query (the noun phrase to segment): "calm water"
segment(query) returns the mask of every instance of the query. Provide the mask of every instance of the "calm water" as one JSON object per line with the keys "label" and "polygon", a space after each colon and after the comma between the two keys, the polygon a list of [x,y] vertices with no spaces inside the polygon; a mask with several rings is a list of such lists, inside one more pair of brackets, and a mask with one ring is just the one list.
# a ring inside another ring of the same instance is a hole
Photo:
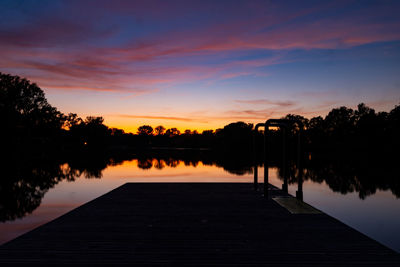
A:
{"label": "calm water", "polygon": [[[46,186],[28,183],[29,196],[14,203],[1,203],[1,215],[4,222],[0,223],[0,243],[4,243],[77,207],[127,182],[253,182],[253,175],[251,169],[247,168],[242,171],[227,171],[222,167],[212,163],[205,164],[201,161],[188,162],[179,160],[165,161],[152,159],[142,160],[133,159],[122,163],[105,165],[103,170],[77,170],[71,171],[71,167],[67,164],[60,165],[55,174],[42,171],[44,176],[60,176],[59,169],[63,173],[61,178],[53,179],[51,183]],[[400,252],[400,206],[400,200],[393,192],[393,188],[376,189],[366,194],[357,189],[357,183],[347,184],[343,181],[337,180],[339,176],[335,176],[335,181],[329,180],[330,186],[323,178],[305,179],[303,185],[304,201],[345,223],[372,238],[399,252]],[[269,168],[270,183],[281,188],[282,182],[277,168]],[[289,186],[289,192],[294,196],[298,185],[293,180]],[[36,176],[43,175],[35,169]],[[263,169],[259,167],[259,174],[263,174]],[[333,192],[331,188],[341,192]],[[262,176],[258,179],[262,181]],[[364,199],[360,199],[361,194]]]}

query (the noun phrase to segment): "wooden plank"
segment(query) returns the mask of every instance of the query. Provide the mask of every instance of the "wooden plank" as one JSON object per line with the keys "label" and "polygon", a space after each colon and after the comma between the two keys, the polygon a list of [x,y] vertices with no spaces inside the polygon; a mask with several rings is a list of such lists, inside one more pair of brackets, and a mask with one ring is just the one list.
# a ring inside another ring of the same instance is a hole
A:
{"label": "wooden plank", "polygon": [[[85,265],[89,264],[120,265],[130,264],[147,265],[224,265],[307,266],[400,266],[399,254],[325,214],[292,214],[274,201],[264,199],[259,192],[253,192],[253,184],[233,183],[128,183],[0,247],[0,263],[50,265],[61,264]],[[279,190],[270,190],[271,197],[284,196],[283,192]]]}
{"label": "wooden plank", "polygon": [[294,214],[318,214],[323,213],[310,205],[296,198],[292,197],[288,197],[284,196],[285,197],[278,197],[280,196],[272,198],[272,200],[276,201],[278,204],[285,208],[290,212]]}

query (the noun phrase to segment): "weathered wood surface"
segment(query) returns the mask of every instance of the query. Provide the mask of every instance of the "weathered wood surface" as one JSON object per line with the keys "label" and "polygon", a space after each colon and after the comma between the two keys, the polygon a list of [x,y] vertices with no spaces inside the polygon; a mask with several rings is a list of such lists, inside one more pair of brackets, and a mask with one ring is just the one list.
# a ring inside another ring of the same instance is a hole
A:
{"label": "weathered wood surface", "polygon": [[[272,200],[265,200],[259,192],[253,192],[253,184],[233,183],[128,183],[0,247],[0,266],[5,264],[54,265],[62,264],[85,265],[99,264],[110,265],[127,264],[148,265],[231,265],[310,266],[400,266],[399,255],[375,241],[325,214],[292,214]],[[283,195],[281,190],[271,190],[271,195]]]}

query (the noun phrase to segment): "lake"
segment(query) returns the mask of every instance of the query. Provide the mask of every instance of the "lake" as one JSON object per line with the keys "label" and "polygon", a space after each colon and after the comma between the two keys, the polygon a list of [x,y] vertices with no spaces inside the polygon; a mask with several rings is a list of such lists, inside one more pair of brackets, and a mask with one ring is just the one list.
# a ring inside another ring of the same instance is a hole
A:
{"label": "lake", "polygon": [[[253,172],[251,166],[243,166],[236,168],[231,168],[236,164],[218,163],[213,161],[151,158],[134,159],[102,162],[94,166],[85,166],[67,163],[37,168],[34,164],[30,166],[23,165],[13,179],[4,179],[1,185],[0,210],[1,219],[0,228],[0,245],[45,223],[127,182],[253,182]],[[337,170],[333,167],[314,169],[304,169],[303,196],[304,201],[400,253],[400,233],[398,229],[400,220],[399,176],[392,173],[387,174],[383,169],[372,172],[363,170],[359,173]],[[282,170],[277,167],[272,167],[268,169],[270,174],[269,182],[280,188],[283,182]],[[298,187],[296,179],[291,175],[288,188],[289,193],[294,195]],[[259,170],[259,181],[263,181],[263,166]]]}

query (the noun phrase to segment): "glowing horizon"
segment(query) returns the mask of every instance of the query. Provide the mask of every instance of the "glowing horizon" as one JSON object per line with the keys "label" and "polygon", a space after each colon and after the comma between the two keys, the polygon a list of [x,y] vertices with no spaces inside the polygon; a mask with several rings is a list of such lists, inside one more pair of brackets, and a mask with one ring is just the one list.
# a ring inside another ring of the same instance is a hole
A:
{"label": "glowing horizon", "polygon": [[388,111],[400,102],[400,3],[396,1],[300,1],[144,1],[96,1],[95,6],[92,1],[5,1],[0,4],[0,72],[24,77],[36,83],[45,91],[48,101],[64,113],[76,113],[81,117],[102,116],[109,127],[121,128],[128,132],[136,132],[137,127],[143,125],[175,127],[182,131],[186,129],[197,130],[216,129],[235,121],[257,123],[273,117],[278,118],[290,113],[307,117],[324,116],[334,107],[346,106],[354,109],[361,101],[378,111]]}

